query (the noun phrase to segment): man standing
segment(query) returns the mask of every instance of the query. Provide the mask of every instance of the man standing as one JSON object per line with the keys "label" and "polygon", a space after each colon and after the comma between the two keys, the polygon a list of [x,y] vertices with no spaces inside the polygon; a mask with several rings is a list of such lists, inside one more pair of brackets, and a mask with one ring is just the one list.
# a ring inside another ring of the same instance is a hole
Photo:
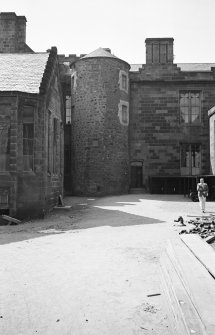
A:
{"label": "man standing", "polygon": [[199,198],[200,206],[202,212],[205,213],[205,206],[206,198],[208,195],[208,186],[205,182],[204,184],[204,178],[200,178],[200,183],[197,184],[198,198]]}

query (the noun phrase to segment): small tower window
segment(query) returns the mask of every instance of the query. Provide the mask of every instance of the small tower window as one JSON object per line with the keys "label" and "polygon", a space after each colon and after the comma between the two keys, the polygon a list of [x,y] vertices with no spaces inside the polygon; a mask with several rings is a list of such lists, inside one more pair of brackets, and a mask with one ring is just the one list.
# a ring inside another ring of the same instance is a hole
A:
{"label": "small tower window", "polygon": [[128,107],[126,105],[122,105],[122,122],[127,124],[128,122]]}
{"label": "small tower window", "polygon": [[122,88],[125,90],[127,90],[127,76],[124,74],[122,74]]}
{"label": "small tower window", "polygon": [[128,75],[125,71],[121,70],[120,69],[119,76],[119,86],[120,90],[125,91],[127,94],[128,92]]}
{"label": "small tower window", "polygon": [[71,96],[66,96],[66,124],[71,124]]}
{"label": "small tower window", "polygon": [[120,101],[118,105],[118,114],[120,123],[124,126],[128,126],[129,122],[129,103],[127,101],[121,100]]}

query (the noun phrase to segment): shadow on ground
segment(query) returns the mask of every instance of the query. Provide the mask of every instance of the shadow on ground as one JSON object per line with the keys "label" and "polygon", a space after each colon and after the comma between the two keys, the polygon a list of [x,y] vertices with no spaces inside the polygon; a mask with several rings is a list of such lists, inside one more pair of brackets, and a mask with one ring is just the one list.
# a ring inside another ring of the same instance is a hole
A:
{"label": "shadow on ground", "polygon": [[50,235],[62,233],[73,230],[80,230],[105,226],[118,227],[151,224],[156,224],[165,222],[152,217],[145,217],[140,215],[128,213],[118,210],[112,209],[108,209],[114,205],[118,207],[122,207],[129,203],[116,203],[114,200],[112,205],[108,201],[107,209],[101,208],[96,207],[94,202],[90,204],[82,201],[82,203],[77,203],[70,209],[63,209],[55,210],[45,218],[27,222],[16,226],[0,226],[0,244],[6,244]]}
{"label": "shadow on ground", "polygon": [[[173,194],[127,194],[125,195],[121,195],[120,198],[123,199],[123,198],[126,199],[132,198],[132,202],[128,200],[127,203],[125,200],[125,204],[130,204],[134,203],[135,204],[139,202],[146,201],[152,201],[150,200],[156,201],[175,202],[192,202],[192,201],[188,196]],[[116,204],[118,196],[107,196],[103,198],[99,198],[102,202],[102,199],[109,200],[107,199],[111,199],[113,204]]]}

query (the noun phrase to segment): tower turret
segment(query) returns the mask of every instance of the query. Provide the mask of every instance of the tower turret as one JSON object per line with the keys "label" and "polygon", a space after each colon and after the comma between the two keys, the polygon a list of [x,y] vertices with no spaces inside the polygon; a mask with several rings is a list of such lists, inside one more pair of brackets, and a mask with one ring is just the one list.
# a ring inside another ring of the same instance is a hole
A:
{"label": "tower turret", "polygon": [[109,49],[100,48],[81,58],[72,65],[72,95],[72,162],[73,188],[74,194],[102,195],[124,193],[128,192],[128,170],[129,166],[128,151],[129,98],[129,64],[111,54]]}

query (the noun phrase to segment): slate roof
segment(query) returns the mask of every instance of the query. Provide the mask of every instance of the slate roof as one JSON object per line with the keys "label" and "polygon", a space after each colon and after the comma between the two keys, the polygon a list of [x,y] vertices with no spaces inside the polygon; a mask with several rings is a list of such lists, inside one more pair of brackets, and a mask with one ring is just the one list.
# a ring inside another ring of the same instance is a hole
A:
{"label": "slate roof", "polygon": [[[180,67],[181,69],[181,71],[188,72],[206,72],[211,71],[211,67],[215,67],[215,63],[177,63],[177,67]],[[138,72],[140,67],[141,68],[145,65],[143,64],[130,64],[131,68],[130,71],[134,72]]]}
{"label": "slate roof", "polygon": [[20,54],[5,54],[1,53],[0,56],[0,91],[18,91],[30,93],[39,93],[40,86],[46,66],[49,55],[49,53],[42,53]]}
{"label": "slate roof", "polygon": [[109,52],[105,50],[106,49],[99,47],[101,48],[99,48],[88,54],[83,57],[82,56],[82,60],[84,58],[93,58],[100,57],[113,58],[117,58],[117,57],[113,55]]}

